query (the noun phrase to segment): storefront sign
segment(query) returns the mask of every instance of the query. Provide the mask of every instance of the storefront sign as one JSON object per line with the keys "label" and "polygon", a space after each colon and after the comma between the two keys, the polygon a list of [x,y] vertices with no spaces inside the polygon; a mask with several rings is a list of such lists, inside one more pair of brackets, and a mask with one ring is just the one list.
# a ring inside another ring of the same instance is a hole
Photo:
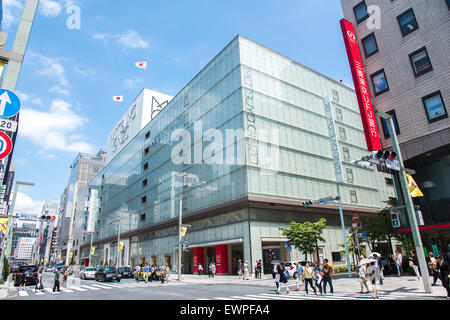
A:
{"label": "storefront sign", "polygon": [[382,150],[382,148],[378,130],[369,91],[358,45],[353,25],[348,21],[343,18],[340,22],[349,61],[360,111],[367,144],[368,151]]}
{"label": "storefront sign", "polygon": [[334,168],[335,166],[336,182],[340,183],[344,182],[343,171],[341,159],[338,142],[337,137],[333,111],[332,108],[331,101],[329,97],[325,97],[324,99],[325,111],[327,119],[327,125],[330,137],[332,156],[333,154]]}

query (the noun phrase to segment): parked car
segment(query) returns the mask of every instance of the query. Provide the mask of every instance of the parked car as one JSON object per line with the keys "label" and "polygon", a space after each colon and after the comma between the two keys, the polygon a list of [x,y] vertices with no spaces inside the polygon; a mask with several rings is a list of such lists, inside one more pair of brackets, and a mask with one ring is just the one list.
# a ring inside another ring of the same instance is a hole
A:
{"label": "parked car", "polygon": [[285,269],[289,271],[290,276],[294,278],[295,279],[297,279],[297,272],[295,264],[295,262],[299,262],[302,267],[305,267],[307,262],[312,268],[314,265],[314,263],[310,261],[302,260],[300,261],[288,261],[284,263],[284,265]]}
{"label": "parked car", "polygon": [[54,269],[53,271],[59,270],[58,271],[60,272],[66,267],[60,264],[57,264]]}
{"label": "parked car", "polygon": [[95,267],[83,267],[83,270],[82,268],[79,274],[80,278],[81,279],[85,280],[88,279],[95,279],[96,273],[97,271]]}
{"label": "parked car", "polygon": [[125,278],[132,278],[133,276],[133,272],[131,268],[129,267],[119,267],[117,271],[118,271],[119,274],[121,274],[122,279]]}
{"label": "parked car", "polygon": [[30,285],[30,284],[34,285],[37,283],[38,273],[38,267],[35,265],[23,265],[18,268],[15,279],[14,284],[14,286],[18,287],[20,283],[22,278],[25,277],[26,285]]}
{"label": "parked car", "polygon": [[121,277],[121,276],[114,267],[100,267],[98,271],[95,274],[95,280],[98,281],[111,281],[115,280],[120,283]]}
{"label": "parked car", "polygon": [[50,266],[46,266],[45,268],[45,272],[53,272],[54,271],[54,267]]}

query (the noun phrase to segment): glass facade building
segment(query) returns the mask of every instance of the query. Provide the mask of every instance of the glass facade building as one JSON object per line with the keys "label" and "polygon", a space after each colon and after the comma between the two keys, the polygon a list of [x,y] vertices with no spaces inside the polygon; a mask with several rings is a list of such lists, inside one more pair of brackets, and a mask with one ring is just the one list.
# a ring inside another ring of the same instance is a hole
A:
{"label": "glass facade building", "polygon": [[[114,157],[90,184],[87,199],[95,249],[92,259],[95,264],[115,264],[120,253],[119,264],[133,265],[144,262],[156,264],[167,263],[175,270],[178,245],[178,215],[181,209],[184,223],[190,225],[183,240],[189,243],[191,250],[183,253],[184,273],[198,272],[198,264],[206,265],[215,260],[218,274],[235,273],[238,258],[251,262],[262,258],[266,269],[270,269],[270,260],[276,257],[286,260],[303,258],[304,254],[286,249],[280,227],[287,227],[291,221],[315,221],[325,216],[329,226],[324,233],[327,241],[321,245],[318,259],[331,258],[333,252],[341,252],[339,244],[344,242],[336,204],[303,208],[302,201],[336,195],[336,179],[323,98],[331,96],[333,109],[337,117],[336,125],[345,180],[340,186],[347,228],[351,226],[352,213],[372,214],[384,206],[383,202],[394,195],[393,188],[385,184],[386,174],[362,169],[354,166],[350,161],[367,154],[365,140],[354,90],[271,50],[238,35],[192,80],[188,83],[150,123]],[[117,235],[119,222],[124,250],[117,251]],[[81,247],[84,256],[90,250],[87,240]],[[333,261],[338,265],[346,261]]]}

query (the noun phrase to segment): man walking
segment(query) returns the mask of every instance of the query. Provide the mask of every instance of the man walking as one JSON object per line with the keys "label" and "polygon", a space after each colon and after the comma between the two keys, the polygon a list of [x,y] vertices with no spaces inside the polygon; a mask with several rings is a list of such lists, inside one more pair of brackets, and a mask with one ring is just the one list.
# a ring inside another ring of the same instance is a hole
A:
{"label": "man walking", "polygon": [[296,269],[297,273],[296,284],[296,291],[300,291],[300,283],[302,279],[303,275],[303,268],[299,262],[295,262]]}
{"label": "man walking", "polygon": [[437,261],[435,257],[434,259],[434,254],[431,252],[428,253],[429,261],[428,265],[431,270],[431,271],[433,278],[433,282],[432,286],[436,286],[437,279],[441,278],[440,277],[439,271],[437,269]]}
{"label": "man walking", "polygon": [[449,277],[450,271],[449,265],[448,263],[443,261],[441,255],[436,256],[437,264],[437,269],[439,270],[441,278],[442,283],[447,292],[447,299],[450,299]]}
{"label": "man walking", "polygon": [[146,264],[144,270],[144,274],[143,276],[146,283],[148,283],[149,268],[148,264]]}
{"label": "man walking", "polygon": [[330,292],[332,296],[334,292],[332,282],[332,278],[331,276],[333,272],[333,268],[328,264],[328,260],[326,259],[324,259],[322,268],[323,276],[323,281],[322,279],[323,285],[323,291],[326,296],[327,284],[328,283],[330,287]]}
{"label": "man walking", "polygon": [[136,275],[135,273],[136,281],[139,282],[140,280],[140,269],[141,269],[139,264],[137,264],[136,267]]}
{"label": "man walking", "polygon": [[395,252],[394,261],[395,261],[398,273],[398,276],[401,277],[402,273],[402,255],[397,249]]}
{"label": "man walking", "polygon": [[238,275],[240,280],[241,276],[243,277],[241,278],[244,278],[243,273],[243,264],[241,260],[240,258],[238,261]]}
{"label": "man walking", "polygon": [[56,268],[55,272],[54,283],[53,292],[55,292],[56,288],[58,292],[60,292],[60,286],[59,282],[60,274],[57,268]]}
{"label": "man walking", "polygon": [[257,264],[257,269],[259,278],[262,278],[262,262],[260,259]]}
{"label": "man walking", "polygon": [[198,270],[199,275],[201,276],[203,273],[203,267],[201,263],[199,263]]}

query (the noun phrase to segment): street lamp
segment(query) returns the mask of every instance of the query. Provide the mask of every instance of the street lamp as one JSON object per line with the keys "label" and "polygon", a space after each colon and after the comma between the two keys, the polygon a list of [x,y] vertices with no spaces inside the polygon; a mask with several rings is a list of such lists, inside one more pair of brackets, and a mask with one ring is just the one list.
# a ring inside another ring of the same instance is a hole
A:
{"label": "street lamp", "polygon": [[14,210],[17,193],[19,185],[34,186],[34,183],[29,182],[17,181],[16,180],[12,201],[10,208],[10,214],[6,216],[0,216],[0,217],[5,218],[12,218],[12,219],[8,219],[5,238],[6,236],[6,245],[5,243],[6,248],[5,248],[3,248],[0,260],[0,270],[3,270],[3,263],[5,255],[5,249],[6,249],[6,256],[9,258],[11,251],[11,249],[12,245],[10,244],[11,240],[11,236],[12,222],[11,220],[19,217],[18,216],[14,216]]}
{"label": "street lamp", "polygon": [[[405,170],[400,170],[399,175],[401,190],[404,200],[405,200],[406,210],[409,220],[411,226],[411,230],[414,242],[416,248],[416,252],[422,277],[424,288],[426,293],[433,293],[428,275],[428,271],[423,248],[413,203],[409,191],[408,181],[406,175]],[[403,161],[392,117],[388,114],[376,111],[375,114],[385,120],[386,120],[391,138],[393,148],[402,169],[404,166]]]}

